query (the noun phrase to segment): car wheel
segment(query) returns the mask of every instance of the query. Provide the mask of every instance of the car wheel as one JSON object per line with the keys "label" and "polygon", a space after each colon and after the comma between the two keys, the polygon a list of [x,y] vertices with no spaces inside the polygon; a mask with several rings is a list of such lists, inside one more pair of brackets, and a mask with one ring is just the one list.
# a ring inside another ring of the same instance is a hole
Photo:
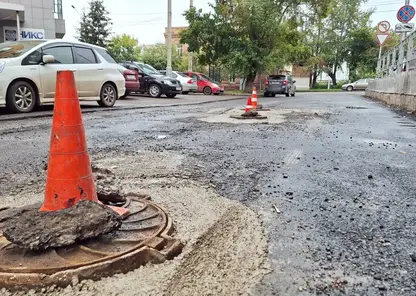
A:
{"label": "car wheel", "polygon": [[151,97],[155,98],[159,98],[162,94],[162,92],[161,87],[156,84],[151,84],[149,87],[149,88],[148,92]]}
{"label": "car wheel", "polygon": [[352,86],[348,86],[346,90],[348,91],[352,91],[353,89],[353,87]]}
{"label": "car wheel", "polygon": [[98,102],[98,104],[102,107],[113,107],[118,97],[116,88],[115,88],[113,84],[109,83],[105,83],[102,88],[100,94],[100,99]]}
{"label": "car wheel", "polygon": [[167,94],[166,97],[169,98],[175,98],[176,96],[176,94]]}
{"label": "car wheel", "polygon": [[269,93],[265,92],[264,95],[264,97],[269,97]]}
{"label": "car wheel", "polygon": [[204,88],[203,91],[204,95],[211,95],[212,94],[212,90],[211,87],[208,86]]}
{"label": "car wheel", "polygon": [[17,81],[10,86],[7,93],[6,101],[6,105],[9,111],[15,113],[27,113],[33,111],[36,105],[36,101],[37,95],[33,87],[28,83],[24,81]]}
{"label": "car wheel", "polygon": [[181,93],[185,95],[189,94],[189,92],[187,91],[184,92]]}

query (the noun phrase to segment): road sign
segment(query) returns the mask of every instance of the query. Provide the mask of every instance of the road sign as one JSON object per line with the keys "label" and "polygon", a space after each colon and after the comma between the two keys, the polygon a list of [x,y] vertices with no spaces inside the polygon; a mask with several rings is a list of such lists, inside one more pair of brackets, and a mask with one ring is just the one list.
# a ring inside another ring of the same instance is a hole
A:
{"label": "road sign", "polygon": [[382,21],[380,22],[379,22],[377,26],[377,30],[382,33],[387,33],[390,28],[390,23],[387,21]]}
{"label": "road sign", "polygon": [[381,33],[377,34],[377,40],[380,46],[384,46],[383,45],[385,42],[390,36],[390,34],[386,33]]}
{"label": "road sign", "polygon": [[402,23],[400,24],[396,24],[395,28],[395,32],[398,33],[403,33],[412,32],[414,28],[414,23]]}
{"label": "road sign", "polygon": [[397,14],[397,18],[400,22],[404,23],[408,23],[411,19],[412,20],[415,15],[415,10],[413,6],[409,5],[404,5],[398,10]]}

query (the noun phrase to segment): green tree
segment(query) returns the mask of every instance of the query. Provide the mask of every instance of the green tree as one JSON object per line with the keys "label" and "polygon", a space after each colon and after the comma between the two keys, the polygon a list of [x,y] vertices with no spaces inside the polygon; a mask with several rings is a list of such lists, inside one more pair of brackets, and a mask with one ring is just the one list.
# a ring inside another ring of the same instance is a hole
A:
{"label": "green tree", "polygon": [[111,20],[109,16],[109,13],[106,9],[103,3],[103,0],[93,0],[89,2],[88,12],[84,11],[81,17],[80,26],[78,29],[79,39],[80,41],[104,47],[107,45],[108,38],[111,33]]}
{"label": "green tree", "polygon": [[[166,69],[167,63],[167,45],[160,43],[153,46],[143,48],[141,59],[143,62],[151,65],[155,68],[159,70]],[[172,46],[172,66],[173,70],[179,71],[183,71],[187,69],[188,65],[187,59],[187,55],[185,54],[180,55],[176,46]]]}
{"label": "green tree", "polygon": [[[355,80],[366,77],[375,77],[379,50],[379,46],[376,40],[376,27],[363,27],[351,32],[350,36],[351,40],[348,49],[348,54],[346,60],[348,64],[350,72],[350,79]],[[383,46],[383,50],[390,50],[399,43],[400,37],[393,32],[390,32],[391,38],[388,39]]]}
{"label": "green tree", "polygon": [[121,34],[123,35],[118,35],[114,37],[110,40],[108,45],[108,49],[114,57],[118,62],[125,61],[135,61],[139,60],[140,52],[140,48],[138,44],[138,40],[127,34]]}
{"label": "green tree", "polygon": [[373,11],[361,11],[360,5],[366,1],[360,0],[351,0],[347,1],[343,0],[333,0],[327,20],[327,26],[324,34],[326,41],[324,45],[324,55],[325,65],[323,69],[332,79],[333,85],[337,85],[336,75],[336,71],[347,58],[349,51],[349,44],[352,38],[352,33],[357,29],[369,27],[369,19]]}
{"label": "green tree", "polygon": [[201,63],[219,68],[224,67],[233,73],[246,78],[246,89],[249,89],[257,74],[273,71],[300,59],[307,59],[310,54],[310,48],[303,44],[303,34],[297,30],[299,23],[297,16],[297,6],[315,1],[317,7],[329,0],[318,1],[314,0],[216,0],[211,6],[213,12],[205,13],[201,10],[191,9],[184,14],[190,26],[187,30],[181,33],[181,42],[188,44],[191,52],[198,53]]}
{"label": "green tree", "polygon": [[339,0],[326,0],[325,5],[322,5],[317,9],[311,6],[309,10],[305,10],[303,14],[306,25],[305,32],[305,42],[311,49],[311,53],[308,62],[312,72],[311,81],[311,86],[315,85],[317,76],[322,72],[326,72],[331,79],[333,84],[337,84],[336,72],[343,63],[347,61],[350,51],[350,46],[354,38],[359,36],[354,36],[354,32],[360,29],[365,28],[369,29],[369,19],[373,10],[365,11],[361,10],[361,4],[367,0],[351,0],[347,1]]}

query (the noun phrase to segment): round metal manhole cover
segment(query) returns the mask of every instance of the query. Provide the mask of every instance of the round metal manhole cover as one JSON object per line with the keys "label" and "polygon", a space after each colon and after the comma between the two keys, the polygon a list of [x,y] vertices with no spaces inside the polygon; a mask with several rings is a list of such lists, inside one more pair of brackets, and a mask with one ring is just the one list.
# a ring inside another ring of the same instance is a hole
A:
{"label": "round metal manhole cover", "polygon": [[173,228],[171,219],[163,209],[148,199],[132,197],[128,197],[123,207],[128,207],[131,214],[124,218],[122,226],[115,232],[68,247],[54,249],[43,252],[33,252],[22,249],[7,241],[4,236],[0,235],[0,286],[12,289],[36,288],[50,285],[65,286],[72,283],[75,276],[78,280],[89,279],[94,280],[120,273],[125,273],[149,262],[156,263],[162,263],[167,259],[171,259],[182,251],[183,244],[170,236]]}

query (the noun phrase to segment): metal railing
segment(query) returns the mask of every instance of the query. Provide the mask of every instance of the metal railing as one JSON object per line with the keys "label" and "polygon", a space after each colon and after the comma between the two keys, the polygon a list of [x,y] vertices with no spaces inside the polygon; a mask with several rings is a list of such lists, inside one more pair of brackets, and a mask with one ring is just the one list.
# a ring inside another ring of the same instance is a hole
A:
{"label": "metal railing", "polygon": [[416,66],[416,48],[414,48],[414,44],[416,44],[416,30],[405,36],[404,36],[399,44],[393,48],[382,54],[380,59],[378,59],[377,70],[377,78],[381,78],[390,76],[398,74],[402,72],[407,71],[415,70]]}

